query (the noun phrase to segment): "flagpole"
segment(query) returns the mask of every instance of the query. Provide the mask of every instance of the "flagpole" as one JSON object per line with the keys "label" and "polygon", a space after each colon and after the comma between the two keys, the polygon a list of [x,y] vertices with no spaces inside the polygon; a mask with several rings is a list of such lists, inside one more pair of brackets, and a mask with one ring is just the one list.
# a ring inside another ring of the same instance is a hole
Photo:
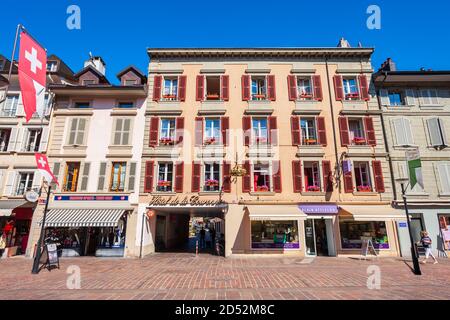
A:
{"label": "flagpole", "polygon": [[15,54],[16,52],[18,39],[20,32],[21,28],[23,31],[24,29],[23,25],[19,24],[18,25],[16,31],[15,37],[12,54],[11,57],[10,66],[8,74],[8,83],[5,91],[5,95],[4,97],[0,102],[2,102],[5,100],[6,100],[9,89],[10,84],[11,80],[12,72],[14,64]]}

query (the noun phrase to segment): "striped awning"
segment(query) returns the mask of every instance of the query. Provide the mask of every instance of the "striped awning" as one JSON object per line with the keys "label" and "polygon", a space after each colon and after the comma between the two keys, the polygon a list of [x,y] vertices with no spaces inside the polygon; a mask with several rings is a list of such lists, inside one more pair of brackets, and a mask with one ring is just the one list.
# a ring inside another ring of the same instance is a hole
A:
{"label": "striped awning", "polygon": [[52,209],[47,214],[46,223],[46,227],[64,227],[68,228],[91,227],[116,227],[120,219],[126,211],[123,209]]}

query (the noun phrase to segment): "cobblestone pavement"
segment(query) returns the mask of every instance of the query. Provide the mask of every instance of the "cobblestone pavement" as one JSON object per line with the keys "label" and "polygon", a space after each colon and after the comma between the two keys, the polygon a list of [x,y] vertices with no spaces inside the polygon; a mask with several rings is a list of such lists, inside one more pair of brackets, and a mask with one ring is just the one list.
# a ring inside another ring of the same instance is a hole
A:
{"label": "cobblestone pavement", "polygon": [[[306,259],[278,257],[235,257],[227,259],[203,255],[196,258],[190,254],[157,254],[142,260],[126,259],[97,259],[93,258],[65,259],[61,261],[61,270],[43,271],[37,276],[31,275],[32,261],[24,258],[16,258],[0,261],[0,300],[14,299],[53,300],[67,299],[108,300],[148,299],[165,300],[268,300],[296,300],[336,299],[357,300],[386,299],[390,300],[421,299],[450,299],[450,260],[441,260],[439,265],[422,265],[424,276],[418,277],[412,274],[408,262],[392,258],[367,261],[349,258],[328,258]],[[81,271],[81,290],[71,290],[67,289],[67,269],[71,266],[78,266]],[[368,269],[373,264],[381,269],[381,290],[371,290],[367,289]]]}

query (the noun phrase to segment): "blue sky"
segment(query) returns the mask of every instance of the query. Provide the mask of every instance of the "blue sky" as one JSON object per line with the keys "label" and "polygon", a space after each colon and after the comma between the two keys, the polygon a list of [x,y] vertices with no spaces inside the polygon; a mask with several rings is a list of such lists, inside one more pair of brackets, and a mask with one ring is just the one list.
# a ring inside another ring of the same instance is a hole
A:
{"label": "blue sky", "polygon": [[[417,70],[421,67],[450,70],[450,28],[448,24],[450,0],[411,1],[353,0],[342,1],[308,0],[247,1],[243,0],[217,1],[212,0],[178,1],[129,0],[125,1],[87,0],[25,0],[8,2],[8,11],[0,20],[0,53],[10,57],[12,49],[15,29],[19,22],[52,53],[59,55],[75,72],[80,69],[89,52],[103,57],[107,64],[107,75],[113,82],[118,71],[133,63],[144,71],[148,64],[147,47],[328,47],[334,47],[341,36],[347,38],[354,47],[360,41],[365,46],[373,46],[376,50],[373,61],[375,69],[388,57],[392,57],[401,69]],[[382,30],[370,30],[366,27],[367,7],[374,4],[381,8]],[[66,26],[67,6],[77,4],[81,9],[81,30],[69,30]]]}

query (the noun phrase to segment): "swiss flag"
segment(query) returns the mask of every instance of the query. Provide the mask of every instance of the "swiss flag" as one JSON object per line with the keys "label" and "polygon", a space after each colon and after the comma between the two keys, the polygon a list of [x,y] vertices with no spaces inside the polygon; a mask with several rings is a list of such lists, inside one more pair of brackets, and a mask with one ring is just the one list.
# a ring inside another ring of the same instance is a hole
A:
{"label": "swiss flag", "polygon": [[26,33],[26,32],[22,32],[20,36],[20,48],[18,69],[20,88],[22,93],[22,97],[27,123],[31,118],[36,111],[42,119],[44,117],[45,107],[46,78],[47,58],[46,51],[32,38]]}
{"label": "swiss flag", "polygon": [[38,169],[46,181],[50,184],[54,181],[59,187],[59,184],[57,180],[51,170],[49,164],[48,160],[46,156],[42,154],[36,153],[35,156]]}

